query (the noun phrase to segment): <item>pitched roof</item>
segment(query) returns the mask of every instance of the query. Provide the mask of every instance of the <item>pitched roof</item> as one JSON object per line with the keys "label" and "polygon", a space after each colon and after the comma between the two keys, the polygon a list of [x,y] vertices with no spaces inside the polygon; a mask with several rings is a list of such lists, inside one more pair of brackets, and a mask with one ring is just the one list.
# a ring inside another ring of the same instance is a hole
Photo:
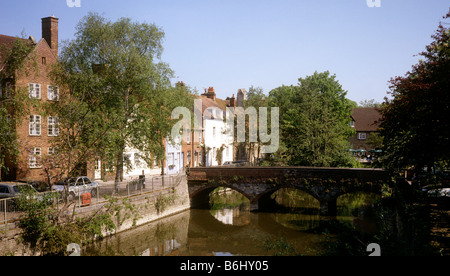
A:
{"label": "pitched roof", "polygon": [[0,71],[1,71],[2,66],[5,61],[6,55],[8,50],[12,48],[14,45],[15,41],[19,39],[23,41],[25,43],[29,43],[33,41],[30,39],[26,39],[15,37],[14,37],[3,35],[0,34]]}
{"label": "pitched roof", "polygon": [[368,131],[366,132],[374,131],[378,131],[380,121],[381,117],[381,114],[377,108],[355,108],[352,113],[352,117],[355,123],[354,127],[356,131]]}

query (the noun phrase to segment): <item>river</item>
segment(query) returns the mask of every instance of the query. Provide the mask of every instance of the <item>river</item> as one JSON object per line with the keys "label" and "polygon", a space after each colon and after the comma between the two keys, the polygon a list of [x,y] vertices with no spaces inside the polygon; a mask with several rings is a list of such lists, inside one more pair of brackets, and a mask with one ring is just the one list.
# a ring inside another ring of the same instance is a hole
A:
{"label": "river", "polygon": [[318,229],[325,223],[332,221],[359,231],[374,232],[377,228],[366,212],[380,196],[364,193],[358,193],[341,196],[338,200],[338,216],[334,218],[319,216],[319,202],[306,193],[295,190],[281,190],[272,195],[272,199],[277,202],[278,207],[271,212],[257,213],[249,212],[249,201],[237,192],[222,190],[218,190],[211,194],[210,206],[209,210],[192,209],[136,228],[116,235],[97,242],[85,249],[84,255],[97,256],[259,256],[282,255],[323,255],[324,244],[329,240],[329,236]]}

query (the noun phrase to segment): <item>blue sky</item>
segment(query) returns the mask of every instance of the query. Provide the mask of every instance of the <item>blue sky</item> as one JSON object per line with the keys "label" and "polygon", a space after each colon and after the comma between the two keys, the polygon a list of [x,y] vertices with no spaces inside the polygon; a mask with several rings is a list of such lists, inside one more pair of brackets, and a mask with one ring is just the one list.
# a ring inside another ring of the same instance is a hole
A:
{"label": "blue sky", "polygon": [[22,32],[41,38],[41,18],[54,15],[60,19],[59,29],[60,41],[73,38],[76,26],[80,19],[91,11],[97,12],[113,21],[121,17],[129,17],[138,22],[153,23],[162,28],[165,34],[163,61],[168,63],[177,76],[172,82],[183,81],[200,92],[213,85],[219,98],[225,98],[237,93],[238,89],[255,86],[263,88],[266,94],[271,90],[282,85],[298,84],[298,78],[327,70],[336,75],[338,80],[348,92],[347,97],[357,102],[372,99],[381,102],[387,94],[389,81],[392,77],[404,75],[419,59],[416,55],[425,49],[443,16],[449,11],[449,0],[381,0],[381,7],[369,8],[366,0],[162,0],[81,0],[81,8],[69,8],[65,0],[18,0],[12,1],[0,0],[0,34],[19,36]]}

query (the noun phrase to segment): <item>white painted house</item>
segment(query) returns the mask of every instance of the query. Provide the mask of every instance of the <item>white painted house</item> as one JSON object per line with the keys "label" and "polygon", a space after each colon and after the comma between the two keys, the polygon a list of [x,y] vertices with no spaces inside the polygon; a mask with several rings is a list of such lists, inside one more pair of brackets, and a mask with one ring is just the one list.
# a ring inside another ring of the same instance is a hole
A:
{"label": "white painted house", "polygon": [[[210,87],[208,91],[201,96],[203,117],[203,128],[204,144],[207,151],[206,156],[206,166],[219,166],[228,161],[233,161],[234,155],[234,149],[233,144],[234,138],[228,131],[229,127],[226,122],[226,109],[230,104],[230,100],[225,101],[217,98],[213,87]],[[221,153],[222,159],[220,164],[219,164],[218,160]],[[232,100],[234,102],[234,96]]]}
{"label": "white painted house", "polygon": [[183,169],[182,149],[181,142],[181,137],[176,137],[178,138],[174,141],[173,145],[167,137],[166,142],[166,151],[165,174],[176,174],[180,173]]}

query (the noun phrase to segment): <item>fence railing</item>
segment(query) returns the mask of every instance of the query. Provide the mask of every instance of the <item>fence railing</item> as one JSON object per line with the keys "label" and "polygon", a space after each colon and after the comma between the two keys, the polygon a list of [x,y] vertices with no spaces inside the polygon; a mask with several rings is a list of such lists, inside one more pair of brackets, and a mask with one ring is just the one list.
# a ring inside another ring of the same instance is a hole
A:
{"label": "fence railing", "polygon": [[[86,187],[75,190],[69,190],[58,192],[53,191],[52,194],[53,202],[58,208],[64,204],[67,200],[79,207],[106,202],[108,197],[127,197],[162,191],[177,187],[181,182],[183,174],[177,174],[179,175],[155,176],[149,179],[141,178],[120,183],[120,184],[117,188],[113,182],[102,183],[96,187]],[[4,199],[0,199],[0,234],[13,228],[17,228],[16,223],[24,212],[19,209],[18,200],[17,198],[8,198]]]}

